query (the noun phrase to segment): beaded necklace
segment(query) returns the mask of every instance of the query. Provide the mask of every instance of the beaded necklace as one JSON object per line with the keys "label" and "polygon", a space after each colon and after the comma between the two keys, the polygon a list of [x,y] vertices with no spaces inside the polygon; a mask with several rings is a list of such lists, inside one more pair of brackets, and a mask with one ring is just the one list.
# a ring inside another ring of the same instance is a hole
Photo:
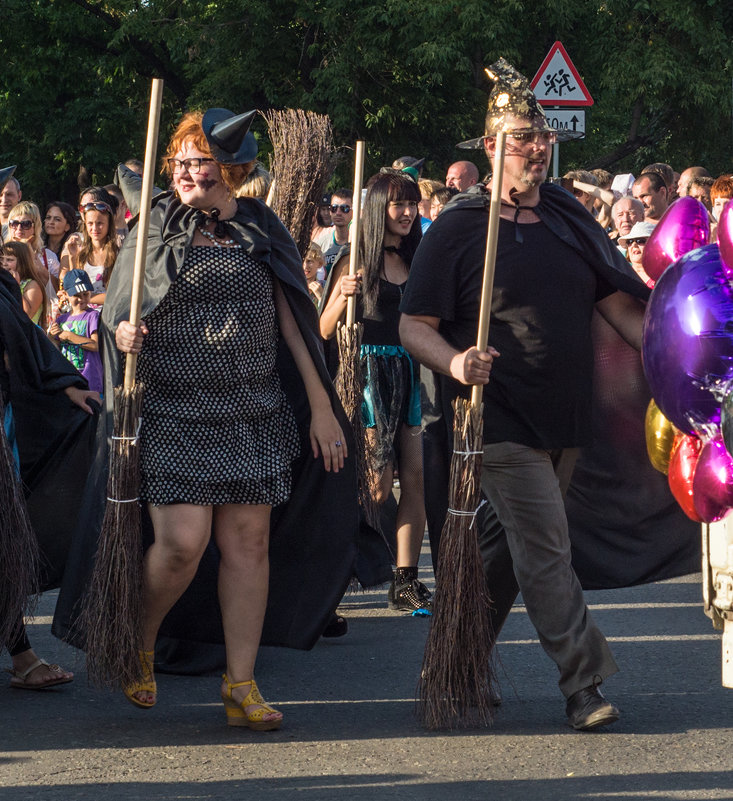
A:
{"label": "beaded necklace", "polygon": [[[213,208],[210,213],[210,217],[203,222],[203,225],[197,225],[198,229],[203,236],[208,239],[215,245],[220,248],[225,247],[240,248],[243,246],[232,238],[224,238],[227,234],[227,227],[225,222],[219,219],[220,212],[218,208]],[[215,224],[214,233],[209,232],[205,227],[208,223],[211,219]]]}
{"label": "beaded necklace", "polygon": [[198,225],[198,230],[203,236],[211,241],[215,245],[220,248],[225,247],[241,248],[243,246],[232,238],[221,240],[217,239],[215,235],[204,228]]}

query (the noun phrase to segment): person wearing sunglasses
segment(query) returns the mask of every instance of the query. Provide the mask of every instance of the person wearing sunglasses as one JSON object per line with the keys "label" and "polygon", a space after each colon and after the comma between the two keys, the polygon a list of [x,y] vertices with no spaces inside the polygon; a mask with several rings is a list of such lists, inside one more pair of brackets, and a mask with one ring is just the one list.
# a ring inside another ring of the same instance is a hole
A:
{"label": "person wearing sunglasses", "polygon": [[[143,680],[122,690],[131,703],[147,710],[158,700],[153,664],[190,665],[193,671],[226,670],[220,690],[228,724],[262,730],[279,728],[284,716],[261,697],[253,673],[260,642],[308,649],[317,641],[352,574],[358,522],[355,470],[350,459],[350,433],[323,360],[315,306],[310,299],[297,246],[275,214],[257,198],[234,196],[254,166],[258,147],[249,128],[256,111],[239,114],[219,108],[185,114],[172,135],[163,164],[174,189],[156,196],[151,209],[141,323],[129,322],[132,279],[139,226],[134,226],[125,240],[109,284],[99,331],[105,367],[105,399],[110,420],[113,388],[121,383],[126,353],[138,353],[137,378],[145,386],[140,433],[141,502],[145,525],[154,538],[144,557],[144,607],[138,656]],[[89,556],[94,553],[107,490],[100,480],[86,491],[99,502],[81,513],[78,531],[86,533]],[[76,597],[61,593],[58,626],[73,633]],[[139,180],[126,173],[122,187],[131,208],[139,205]],[[106,449],[100,448],[99,475],[103,477]],[[66,576],[85,567],[68,564]],[[97,209],[84,211],[88,221]]]}
{"label": "person wearing sunglasses", "polygon": [[58,258],[51,250],[45,247],[42,239],[43,227],[39,210],[37,204],[27,201],[20,201],[10,212],[8,219],[9,240],[23,242],[30,246],[36,261],[36,269],[38,276],[50,299],[54,299],[58,285],[60,266]]}
{"label": "person wearing sunglasses", "polygon": [[[495,167],[501,132],[506,135],[500,194],[500,212],[488,347],[476,348],[487,241],[488,196],[479,192],[456,197],[433,222],[414,257],[400,307],[400,341],[433,380],[430,415],[425,421],[425,493],[432,553],[449,511],[446,486],[452,439],[451,402],[477,384],[483,387],[483,443],[481,488],[490,503],[478,512],[475,522],[491,604],[487,611],[493,636],[497,638],[519,592],[545,651],[557,666],[568,722],[575,729],[586,730],[617,721],[619,710],[602,696],[597,686],[618,670],[608,645],[586,606],[579,577],[572,568],[569,529],[564,503],[578,449],[590,441],[593,361],[590,324],[595,307],[640,350],[643,308],[637,300],[649,295],[602,229],[569,193],[546,180],[556,136],[527,79],[502,58],[485,70],[494,84],[489,98],[483,135],[458,146],[482,149]],[[485,192],[497,192],[498,170]],[[442,571],[454,566],[439,564],[438,580]]]}
{"label": "person wearing sunglasses", "polygon": [[61,272],[61,281],[71,269],[80,269],[86,272],[90,279],[93,289],[89,303],[91,309],[100,309],[104,303],[106,290],[119,250],[115,219],[117,200],[101,187],[89,187],[82,193],[79,209],[81,216],[81,224],[79,233],[67,241]]}
{"label": "person wearing sunglasses", "polygon": [[332,228],[331,240],[324,253],[325,264],[324,269],[327,277],[341,250],[349,242],[349,228],[353,217],[352,204],[353,195],[352,191],[346,188],[341,188],[332,194],[330,209]]}
{"label": "person wearing sunglasses", "polygon": [[627,257],[632,267],[641,280],[650,288],[654,287],[655,281],[648,276],[643,267],[642,261],[644,249],[650,236],[654,232],[655,224],[646,221],[642,221],[634,224],[629,233],[619,238],[619,244],[623,247],[627,248]]}

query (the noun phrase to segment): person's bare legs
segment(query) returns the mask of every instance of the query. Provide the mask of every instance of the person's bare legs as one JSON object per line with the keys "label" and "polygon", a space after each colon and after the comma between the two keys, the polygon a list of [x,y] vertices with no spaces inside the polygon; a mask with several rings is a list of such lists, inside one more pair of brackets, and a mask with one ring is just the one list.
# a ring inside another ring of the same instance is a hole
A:
{"label": "person's bare legs", "polygon": [[397,548],[396,567],[412,567],[417,566],[425,530],[426,517],[424,497],[422,450],[422,438],[420,428],[401,425],[398,432],[400,447],[399,467],[400,497],[397,514],[396,528]]}
{"label": "person's bare legs", "polygon": [[[154,651],[158,631],[164,618],[190,584],[195,574],[211,534],[212,507],[187,504],[178,504],[155,506],[149,503],[148,508],[153,525],[155,538],[145,555],[143,569],[143,603],[144,611],[143,634],[143,648],[147,651]],[[155,701],[155,694],[142,691],[133,694],[146,704]]]}
{"label": "person's bare legs", "polygon": [[[218,583],[219,598],[227,653],[227,676],[231,684],[254,680],[254,669],[260,641],[267,601],[269,582],[269,539],[271,506],[255,505],[232,504],[214,508],[214,536],[221,555]],[[248,695],[251,685],[232,689],[232,695],[239,704]],[[278,712],[263,714],[263,722],[279,721],[283,715]],[[257,708],[257,704],[247,705],[244,711],[248,714]],[[223,683],[222,692],[227,691],[227,684]]]}
{"label": "person's bare legs", "polygon": [[[426,516],[424,498],[422,455],[422,440],[420,428],[401,425],[396,435],[399,439],[400,451],[399,470],[400,494],[396,522],[396,536],[397,544],[396,567],[413,567],[417,565],[425,529]],[[372,489],[373,497],[378,505],[385,503],[392,491],[394,472],[393,464],[389,461],[380,476],[373,482]],[[376,429],[370,427],[365,433],[372,442],[376,436]]]}

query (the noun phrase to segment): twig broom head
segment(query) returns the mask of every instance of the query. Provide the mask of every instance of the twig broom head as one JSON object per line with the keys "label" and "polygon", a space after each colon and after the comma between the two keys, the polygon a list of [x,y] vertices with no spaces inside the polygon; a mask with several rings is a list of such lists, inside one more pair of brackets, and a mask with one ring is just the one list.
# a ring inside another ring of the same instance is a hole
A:
{"label": "twig broom head", "polygon": [[272,208],[287,228],[296,244],[303,258],[309,245],[313,214],[333,173],[337,159],[333,139],[330,117],[298,109],[279,110],[272,110],[264,113],[273,147],[273,162],[271,169],[275,188]]}

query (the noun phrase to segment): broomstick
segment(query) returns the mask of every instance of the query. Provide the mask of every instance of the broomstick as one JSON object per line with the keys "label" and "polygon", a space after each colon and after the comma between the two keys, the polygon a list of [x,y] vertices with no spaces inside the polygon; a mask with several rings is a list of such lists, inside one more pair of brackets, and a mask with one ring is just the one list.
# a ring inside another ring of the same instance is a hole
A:
{"label": "broomstick", "polygon": [[[489,614],[490,599],[483,571],[474,522],[480,505],[480,484],[483,450],[482,385],[473,385],[470,402],[460,397],[454,401],[453,452],[451,463],[448,513],[441,536],[433,611],[418,688],[419,698],[418,716],[428,729],[490,724],[492,719],[491,691],[496,682],[492,659],[494,634],[491,630]],[[497,248],[506,132],[500,131],[497,136],[494,164],[494,181],[491,198],[476,349],[483,352],[487,347]]]}
{"label": "broomstick", "polygon": [[24,612],[31,611],[38,590],[37,569],[39,556],[37,539],[31,525],[19,475],[14,456],[4,426],[6,410],[0,396],[0,647],[9,644],[19,633],[18,626],[22,621]]}
{"label": "broomstick", "polygon": [[[143,613],[142,604],[142,561],[143,555],[139,490],[139,432],[143,391],[143,385],[135,382],[137,354],[126,355],[124,384],[114,390],[114,430],[110,455],[106,508],[89,591],[82,616],[83,629],[86,633],[87,668],[90,681],[100,686],[128,686],[142,680],[141,662],[138,657],[141,641]],[[130,322],[137,327],[140,321],[151,204],[163,83],[160,79],[152,79],[150,106],[131,299]]]}
{"label": "broomstick", "polygon": [[336,159],[330,117],[303,110],[287,109],[264,113],[273,147],[272,182],[267,202],[284,224],[298,247],[300,254],[303,258],[310,244],[311,222],[314,213],[334,170]]}
{"label": "broomstick", "polygon": [[[372,494],[366,440],[361,411],[363,399],[364,384],[361,366],[361,346],[363,325],[356,322],[356,298],[353,294],[347,300],[346,322],[337,324],[337,338],[339,358],[339,369],[334,383],[343,407],[354,432],[359,493],[359,500],[366,522],[376,530],[380,530],[378,509]],[[348,276],[353,276],[357,273],[361,222],[361,204],[364,158],[364,142],[360,140],[356,142],[353,196],[352,207],[353,211],[350,235],[351,241]]]}

